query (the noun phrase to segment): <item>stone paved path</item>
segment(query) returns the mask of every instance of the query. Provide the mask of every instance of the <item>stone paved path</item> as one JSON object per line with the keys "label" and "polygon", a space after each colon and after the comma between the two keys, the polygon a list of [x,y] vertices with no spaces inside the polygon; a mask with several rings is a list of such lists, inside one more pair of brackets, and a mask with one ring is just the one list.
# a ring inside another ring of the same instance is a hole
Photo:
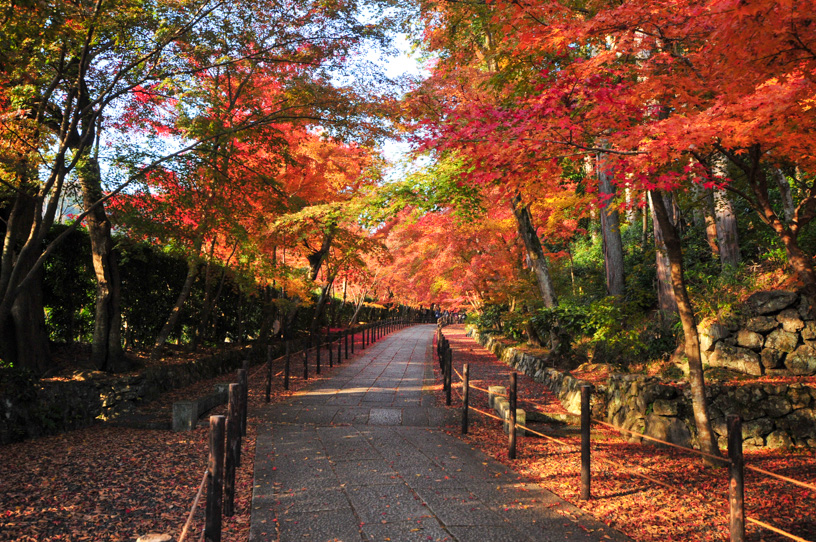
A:
{"label": "stone paved path", "polygon": [[309,540],[320,541],[493,541],[623,541],[627,538],[549,492],[525,481],[501,464],[439,429],[459,422],[453,409],[435,408],[432,394],[422,392],[424,385],[432,382],[431,341],[435,326],[423,325],[399,331],[358,353],[331,377],[303,390],[286,403],[267,407],[257,437],[250,542]]}

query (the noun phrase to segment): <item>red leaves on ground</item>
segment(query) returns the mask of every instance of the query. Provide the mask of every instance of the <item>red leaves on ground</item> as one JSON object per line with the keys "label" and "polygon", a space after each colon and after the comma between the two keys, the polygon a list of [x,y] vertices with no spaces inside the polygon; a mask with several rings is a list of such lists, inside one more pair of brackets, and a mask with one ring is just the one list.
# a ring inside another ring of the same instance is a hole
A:
{"label": "red leaves on ground", "polygon": [[[130,540],[150,532],[163,532],[177,538],[185,522],[207,464],[208,450],[208,424],[201,424],[193,432],[175,433],[168,431],[135,429],[98,424],[88,428],[0,447],[0,541],[24,542]],[[236,474],[235,516],[223,519],[222,538],[225,542],[248,540],[254,465],[255,431],[260,420],[256,417],[265,400],[266,365],[251,368],[249,379],[249,415],[246,436],[242,443],[242,463]],[[210,393],[215,383],[236,381],[233,373],[204,381],[169,393],[139,409],[139,413],[154,415],[169,421],[173,402]],[[296,368],[302,368],[302,357],[294,355],[292,359],[293,374],[289,393],[282,390],[282,377],[276,376],[273,382],[272,402],[281,401],[305,385]],[[200,503],[187,541],[198,540],[203,525],[205,494]],[[273,362],[273,374],[277,375],[283,367],[281,359]],[[210,414],[226,414],[226,406],[219,406]],[[329,374],[326,351],[322,377]],[[310,371],[314,376],[314,353],[310,357]]]}
{"label": "red leaves on ground", "polygon": [[[670,448],[630,443],[615,432],[598,428],[593,431],[592,500],[580,501],[580,436],[576,427],[528,423],[531,428],[566,441],[567,447],[542,438],[526,437],[518,439],[517,460],[507,460],[507,439],[498,421],[473,413],[469,435],[460,437],[550,490],[638,541],[728,540],[728,472],[726,468],[705,468],[698,456]],[[745,492],[746,515],[807,539],[816,531],[816,521],[812,512],[816,493],[746,470]],[[451,343],[454,367],[461,372],[462,363],[470,363],[471,383],[485,389],[489,385],[507,385],[512,369],[465,335],[463,326],[444,327],[444,334]],[[785,451],[746,451],[746,464],[816,485],[816,453],[812,450]],[[518,374],[519,409],[549,413],[564,413],[563,407],[548,389],[525,375]],[[788,539],[745,522],[749,540],[774,541]],[[486,410],[486,394],[471,389],[471,405]],[[643,474],[671,486],[672,490],[645,480]],[[454,407],[462,407],[458,394],[453,392]],[[444,404],[444,392],[436,391],[440,404]]]}

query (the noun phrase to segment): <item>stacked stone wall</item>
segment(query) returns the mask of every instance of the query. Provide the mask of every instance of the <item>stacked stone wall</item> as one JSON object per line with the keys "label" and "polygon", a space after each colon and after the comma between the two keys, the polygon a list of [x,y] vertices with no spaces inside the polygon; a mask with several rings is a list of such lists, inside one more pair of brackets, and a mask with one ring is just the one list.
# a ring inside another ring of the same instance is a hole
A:
{"label": "stacked stone wall", "polygon": [[72,380],[47,380],[39,382],[31,391],[30,396],[4,397],[0,400],[0,445],[29,438],[85,427],[99,420],[110,420],[132,411],[139,405],[154,399],[162,393],[227,373],[240,368],[247,355],[259,360],[263,353],[247,349],[228,351],[187,363],[151,367],[137,375],[119,376],[96,372],[78,372]]}
{"label": "stacked stone wall", "polygon": [[699,326],[703,362],[711,367],[721,367],[751,375],[788,376],[807,376],[816,374],[816,316],[806,297],[796,292],[784,291],[763,291],[754,294],[748,298],[742,310],[743,314],[729,322],[716,322]]}
{"label": "stacked stone wall", "polygon": [[[714,383],[708,385],[706,390],[712,425],[722,448],[726,447],[726,419],[731,413],[743,416],[743,440],[746,447],[786,448],[794,446],[816,448],[816,387],[800,383],[784,384],[744,383],[739,385]],[[684,446],[697,445],[696,430],[692,413],[690,389],[685,381],[663,381],[657,378],[628,374],[612,374],[603,385],[594,386],[592,401],[592,413],[594,418],[603,420],[618,427]],[[547,386],[559,399],[567,411],[573,414],[580,414],[580,386],[586,382],[547,366],[545,360],[505,345],[498,338],[471,328],[469,334],[504,362]],[[643,440],[633,436],[634,441]]]}

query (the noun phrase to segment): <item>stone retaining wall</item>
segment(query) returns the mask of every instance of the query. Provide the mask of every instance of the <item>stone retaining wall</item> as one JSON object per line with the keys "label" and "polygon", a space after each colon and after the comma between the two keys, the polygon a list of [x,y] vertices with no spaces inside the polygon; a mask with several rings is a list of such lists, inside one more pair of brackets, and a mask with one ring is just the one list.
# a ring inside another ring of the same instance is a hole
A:
{"label": "stone retaining wall", "polygon": [[27,393],[16,397],[3,397],[0,401],[0,445],[7,443],[88,426],[96,420],[109,420],[134,410],[138,405],[156,398],[162,393],[206,379],[215,377],[239,369],[249,353],[253,360],[264,359],[262,349],[253,350],[246,348],[221,353],[202,359],[182,364],[150,367],[138,375],[120,376],[97,372],[80,372],[71,380],[49,380],[40,382]]}
{"label": "stone retaining wall", "polygon": [[[743,418],[743,438],[745,447],[784,448],[794,446],[816,448],[816,388],[801,383],[785,384],[744,383],[738,386],[727,384],[708,384],[706,390],[713,429],[717,434],[721,448],[726,448],[726,419],[729,414],[740,414]],[[592,416],[622,428],[685,446],[696,445],[696,429],[693,419],[689,386],[686,382],[662,381],[657,378],[626,374],[612,374],[603,385],[595,386],[592,398]],[[506,346],[494,337],[470,328],[468,334],[504,362],[547,386],[559,399],[566,410],[574,414],[580,414],[580,386],[586,382],[546,366],[545,360]],[[643,440],[636,437],[631,440]]]}
{"label": "stone retaining wall", "polygon": [[806,297],[800,293],[788,291],[761,291],[751,295],[740,309],[744,316],[731,322],[717,322],[699,326],[702,361],[712,367],[721,367],[752,375],[816,375],[816,316]]}

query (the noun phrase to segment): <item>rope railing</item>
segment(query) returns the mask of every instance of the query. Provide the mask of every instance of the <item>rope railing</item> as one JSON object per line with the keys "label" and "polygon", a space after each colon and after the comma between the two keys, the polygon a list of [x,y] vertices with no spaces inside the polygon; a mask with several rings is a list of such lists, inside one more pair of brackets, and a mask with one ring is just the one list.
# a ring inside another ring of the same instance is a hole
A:
{"label": "rope railing", "polygon": [[592,418],[592,422],[609,428],[618,432],[628,434],[667,446],[704,457],[727,464],[727,463],[731,462],[726,458],[698,450],[673,443],[663,440],[641,433],[625,429],[594,418]]}
{"label": "rope railing", "polygon": [[751,517],[746,517],[745,520],[749,522],[771,531],[795,541],[800,542],[813,542],[787,532],[771,525]]}
{"label": "rope railing", "polygon": [[[727,458],[680,445],[616,426],[589,416],[589,396],[591,386],[586,385],[582,387],[582,441],[581,446],[582,462],[581,499],[589,499],[589,443],[590,425],[594,423],[621,433],[634,436],[726,464],[730,466],[729,502],[731,513],[731,541],[744,541],[744,521],[799,542],[812,542],[744,514],[743,479],[742,471],[745,469],[816,492],[816,485],[811,484],[757,467],[744,465],[742,457],[741,418],[729,419],[729,453]],[[444,336],[440,326],[437,331],[437,350],[443,374],[443,381],[448,397],[453,386],[450,375],[454,373],[460,378],[455,390],[463,404],[463,433],[467,432],[467,411],[471,410],[506,424],[508,420],[468,404],[469,389],[474,389],[495,397],[511,397],[510,402],[515,409],[515,372],[511,377],[511,391],[507,395],[493,392],[470,384],[468,364],[464,366],[465,376],[453,367],[450,343]],[[574,449],[576,445],[544,434],[516,422],[515,412],[510,412],[510,438],[508,456],[515,459],[515,428]],[[683,493],[681,489],[646,474],[627,469],[628,473],[670,490]],[[596,460],[618,470],[627,466],[596,453]],[[718,503],[697,497],[700,501],[716,507]],[[459,390],[460,386],[464,391],[464,396]]]}
{"label": "rope railing", "polygon": [[196,510],[209,476],[209,469],[205,469],[203,477],[194,500],[189,514],[177,542],[184,542],[194,517]]}

